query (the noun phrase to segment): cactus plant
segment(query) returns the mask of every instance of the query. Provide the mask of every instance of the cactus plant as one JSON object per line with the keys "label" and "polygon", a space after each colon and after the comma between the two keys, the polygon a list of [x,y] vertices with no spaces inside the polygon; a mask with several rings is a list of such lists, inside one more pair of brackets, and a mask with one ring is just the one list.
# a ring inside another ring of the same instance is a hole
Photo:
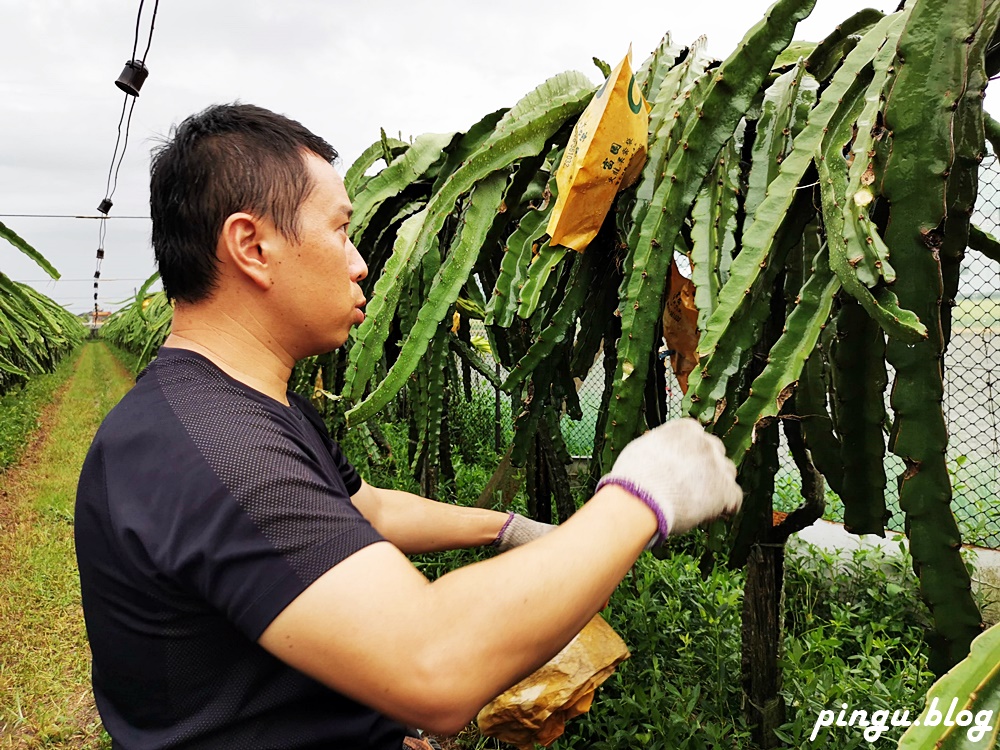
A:
{"label": "cactus plant", "polygon": [[[22,384],[32,376],[51,371],[60,358],[83,340],[85,330],[80,320],[47,297],[25,284],[16,282],[0,271],[0,397],[12,388]],[[60,274],[43,255],[12,229],[0,222],[0,237],[32,260],[53,279],[58,279]]]}
{"label": "cactus plant", "polygon": [[[945,459],[948,436],[942,409],[944,340],[941,319],[943,259],[939,256],[947,230],[958,231],[962,220],[967,232],[968,214],[947,217],[949,184],[960,178],[956,173],[970,167],[956,161],[955,133],[963,136],[970,130],[962,120],[970,112],[960,104],[972,71],[983,69],[985,46],[975,40],[992,37],[997,21],[995,4],[925,0],[915,4],[899,41],[899,69],[885,104],[885,122],[892,139],[881,181],[881,190],[891,207],[885,236],[899,276],[894,285],[901,303],[918,314],[929,333],[927,339],[911,345],[890,335],[886,355],[896,374],[891,400],[894,416],[889,448],[905,462],[906,469],[899,478],[900,506],[907,515],[911,550],[921,581],[921,589],[937,624],[931,666],[938,672],[964,658],[983,623],[971,595],[968,575],[956,551],[961,539],[950,506],[951,486]],[[964,145],[982,150],[981,130],[977,142]],[[972,77],[981,80],[981,72]]]}
{"label": "cactus plant", "polygon": [[[698,363],[683,406],[721,437],[737,463],[775,418],[802,419],[802,444],[845,504],[846,525],[859,533],[881,533],[886,516],[882,401],[887,361],[896,368],[890,448],[910,464],[901,481],[902,502],[929,604],[936,610],[945,602],[962,616],[936,621],[942,641],[934,662],[939,670],[962,656],[981,621],[968,595],[950,512],[940,400],[940,363],[948,317],[938,301],[943,277],[952,291],[967,238],[990,251],[998,244],[968,225],[985,122],[981,110],[986,46],[995,33],[1000,4],[916,0],[889,16],[870,10],[855,14],[818,45],[794,46],[808,57],[795,59],[790,43],[795,26],[813,4],[779,0],[728,59],[716,64],[703,53],[701,41],[680,50],[666,37],[636,75],[652,105],[647,161],[635,186],[622,192],[585,259],[569,257],[543,234],[555,181],[547,179],[574,118],[594,89],[580,74],[553,79],[505,114],[485,117],[464,152],[453,145],[471,136],[455,136],[436,161],[420,139],[396,156],[393,174],[359,185],[361,205],[372,206],[389,193],[383,187],[409,164],[427,165],[427,176],[411,169],[408,195],[422,206],[380,241],[395,240],[377,284],[368,320],[354,341],[344,393],[353,424],[372,416],[402,389],[472,278],[489,299],[483,314],[495,356],[510,372],[502,385],[516,400],[514,463],[526,461],[545,410],[575,410],[575,391],[560,384],[564,372],[584,378],[603,347],[608,387],[598,418],[593,473],[607,467],[624,444],[656,419],[658,390],[647,386],[658,344],[658,326],[674,251],[690,255],[699,319]],[[472,204],[490,174],[536,170],[533,190],[481,209]],[[765,354],[755,354],[778,282],[788,294],[782,329]],[[433,246],[443,253],[440,277],[416,299],[408,280]],[[620,278],[614,321],[596,319],[612,310],[608,286]],[[467,242],[458,241],[468,216],[476,216],[477,231]],[[403,291],[419,314],[396,312]],[[398,354],[385,348],[391,333],[403,341]],[[929,239],[942,249],[940,264],[927,247]],[[360,219],[354,230],[365,243],[369,236]],[[929,127],[927,102],[937,102]],[[760,511],[749,498],[747,514]]]}

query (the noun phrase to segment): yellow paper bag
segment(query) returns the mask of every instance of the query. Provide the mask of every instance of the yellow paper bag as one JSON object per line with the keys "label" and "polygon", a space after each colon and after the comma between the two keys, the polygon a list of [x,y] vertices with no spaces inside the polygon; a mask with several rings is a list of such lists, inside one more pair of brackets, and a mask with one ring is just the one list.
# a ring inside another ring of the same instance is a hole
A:
{"label": "yellow paper bag", "polygon": [[477,718],[478,726],[483,734],[514,745],[522,750],[530,750],[537,743],[547,747],[564,732],[566,721],[589,711],[597,687],[613,673],[617,665],[630,656],[625,643],[598,613],[563,650],[535,672],[496,698],[481,710]]}
{"label": "yellow paper bag", "polygon": [[645,162],[648,139],[648,116],[650,108],[640,91],[631,68],[631,47],[629,52],[613,71],[579,118],[573,130],[556,174],[558,196],[547,227],[551,245],[561,245],[582,252],[598,232],[619,189],[627,187],[637,179]]}

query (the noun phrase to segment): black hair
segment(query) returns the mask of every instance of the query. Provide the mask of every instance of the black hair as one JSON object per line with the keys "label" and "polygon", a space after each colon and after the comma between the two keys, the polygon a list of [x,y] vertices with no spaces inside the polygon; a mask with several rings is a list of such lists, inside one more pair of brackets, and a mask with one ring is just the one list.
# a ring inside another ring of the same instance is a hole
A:
{"label": "black hair", "polygon": [[333,147],[297,122],[263,108],[246,104],[215,105],[185,119],[172,130],[170,140],[154,150],[151,165],[150,199],[153,249],[167,299],[194,303],[210,296],[218,276],[216,249],[222,226],[230,215],[242,211],[273,222],[278,231],[290,239],[298,241],[298,211],[314,186],[305,161],[309,151],[331,163],[339,156]]}

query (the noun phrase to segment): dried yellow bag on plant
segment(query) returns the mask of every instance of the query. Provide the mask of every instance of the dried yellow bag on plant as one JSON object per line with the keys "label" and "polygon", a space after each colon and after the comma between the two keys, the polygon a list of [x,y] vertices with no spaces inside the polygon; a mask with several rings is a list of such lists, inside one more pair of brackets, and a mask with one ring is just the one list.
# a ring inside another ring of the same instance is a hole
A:
{"label": "dried yellow bag on plant", "polygon": [[630,64],[631,50],[611,73],[584,111],[575,125],[556,173],[558,196],[547,227],[551,245],[560,245],[582,252],[596,235],[608,212],[618,190],[630,186],[638,177],[646,158],[649,106],[638,87]]}

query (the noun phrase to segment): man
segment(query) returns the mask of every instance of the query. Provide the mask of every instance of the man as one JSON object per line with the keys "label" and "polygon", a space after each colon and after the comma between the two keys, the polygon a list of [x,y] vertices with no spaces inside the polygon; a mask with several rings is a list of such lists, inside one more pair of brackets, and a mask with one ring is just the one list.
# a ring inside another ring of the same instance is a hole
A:
{"label": "man", "polygon": [[[295,361],[344,345],[350,328],[363,320],[365,264],[348,236],[351,207],[329,145],[297,123],[252,105],[215,106],[185,121],[153,158],[151,186],[154,249],[166,293],[175,303],[172,331],[158,357],[99,429],[79,480],[76,526],[77,550],[98,707],[117,748],[401,748],[407,725],[448,733],[462,728],[486,702],[555,655],[600,608],[651,538],[682,531],[738,507],[742,497],[720,443],[688,419],[653,430],[627,447],[592,500],[554,531],[508,514],[456,507],[368,485],[357,475],[306,401],[286,391]],[[428,583],[404,554],[493,543],[516,548]]]}

